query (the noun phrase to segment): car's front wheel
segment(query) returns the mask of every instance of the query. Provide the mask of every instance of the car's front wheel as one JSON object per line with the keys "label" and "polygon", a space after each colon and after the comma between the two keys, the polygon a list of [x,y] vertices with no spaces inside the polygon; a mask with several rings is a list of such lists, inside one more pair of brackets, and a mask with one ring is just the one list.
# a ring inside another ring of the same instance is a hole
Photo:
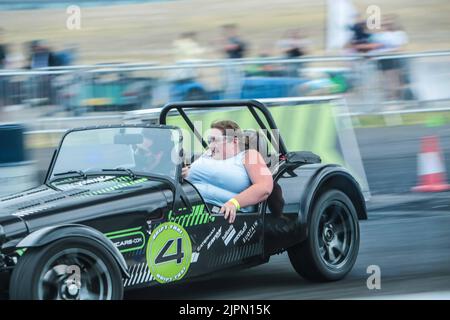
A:
{"label": "car's front wheel", "polygon": [[19,260],[12,273],[10,284],[10,299],[31,300],[117,300],[123,298],[123,284],[121,272],[116,262],[106,250],[99,244],[84,238],[71,238],[57,241],[43,247],[29,248]]}
{"label": "car's front wheel", "polygon": [[346,194],[339,190],[332,189],[322,194],[315,203],[313,209],[308,226],[308,236],[306,240],[287,250],[291,262],[295,270],[303,277],[309,280],[316,281],[334,281],[344,278],[352,268],[356,260],[359,249],[359,243],[360,239],[358,217],[354,206],[352,202]]}

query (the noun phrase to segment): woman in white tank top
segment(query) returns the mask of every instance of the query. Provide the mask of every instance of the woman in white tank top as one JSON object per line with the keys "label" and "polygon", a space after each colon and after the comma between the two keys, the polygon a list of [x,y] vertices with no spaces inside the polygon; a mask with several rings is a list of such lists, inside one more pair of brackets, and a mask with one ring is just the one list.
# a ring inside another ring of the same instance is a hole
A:
{"label": "woman in white tank top", "polygon": [[251,206],[266,200],[273,190],[273,182],[272,175],[263,158],[257,150],[244,150],[241,130],[235,122],[229,120],[212,122],[208,137],[209,151],[192,163],[190,168],[183,168],[183,176],[195,185],[206,202],[221,207],[220,211],[230,223],[234,222],[237,210],[246,211],[245,207]]}

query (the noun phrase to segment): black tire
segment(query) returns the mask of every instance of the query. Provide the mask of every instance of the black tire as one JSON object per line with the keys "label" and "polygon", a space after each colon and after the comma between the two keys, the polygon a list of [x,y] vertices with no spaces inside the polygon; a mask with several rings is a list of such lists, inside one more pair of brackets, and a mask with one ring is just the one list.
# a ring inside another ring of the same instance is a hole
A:
{"label": "black tire", "polygon": [[[88,239],[73,237],[56,241],[44,247],[29,248],[19,260],[13,271],[11,278],[9,292],[10,299],[25,300],[60,299],[77,300],[92,299],[119,300],[123,299],[123,283],[121,271],[113,257],[99,244]],[[78,266],[80,271],[80,285],[73,287],[74,273],[70,273],[67,266]],[[69,290],[79,290],[77,295],[70,295]],[[73,285],[70,289],[68,285]],[[99,291],[97,296],[95,291]]]}
{"label": "black tire", "polygon": [[356,261],[359,249],[360,236],[358,219],[355,207],[347,195],[338,190],[332,189],[322,194],[315,203],[313,209],[308,225],[308,236],[306,240],[288,249],[288,254],[291,262],[295,270],[304,278],[311,281],[318,281],[322,282],[339,280],[345,277],[349,273]]}

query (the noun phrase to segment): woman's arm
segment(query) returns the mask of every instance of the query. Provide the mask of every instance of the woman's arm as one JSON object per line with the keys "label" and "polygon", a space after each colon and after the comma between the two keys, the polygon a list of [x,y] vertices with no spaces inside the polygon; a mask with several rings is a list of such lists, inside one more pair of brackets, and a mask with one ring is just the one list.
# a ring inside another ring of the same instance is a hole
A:
{"label": "woman's arm", "polygon": [[239,203],[241,207],[244,207],[257,204],[267,199],[273,189],[273,180],[272,175],[263,158],[259,152],[253,149],[247,151],[244,160],[244,165],[250,178],[252,185],[248,188],[236,196],[235,198]]}
{"label": "woman's arm", "polygon": [[[272,175],[260,153],[257,151],[252,149],[247,151],[244,160],[244,165],[250,178],[252,185],[234,197],[242,208],[243,207],[257,204],[267,199],[273,190],[273,180]],[[221,208],[220,212],[225,214],[225,219],[230,218],[230,223],[234,223],[236,212],[236,207],[233,202],[229,201]]]}

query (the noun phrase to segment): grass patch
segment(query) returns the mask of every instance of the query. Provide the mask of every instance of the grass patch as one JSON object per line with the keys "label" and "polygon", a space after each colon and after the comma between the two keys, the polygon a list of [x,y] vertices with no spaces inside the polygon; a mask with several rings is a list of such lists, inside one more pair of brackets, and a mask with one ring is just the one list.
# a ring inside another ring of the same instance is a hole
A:
{"label": "grass patch", "polygon": [[434,112],[423,112],[403,114],[383,115],[365,115],[353,116],[352,120],[354,127],[358,128],[381,127],[399,125],[399,126],[422,125],[429,127],[436,127],[450,124],[450,111],[436,111]]}

